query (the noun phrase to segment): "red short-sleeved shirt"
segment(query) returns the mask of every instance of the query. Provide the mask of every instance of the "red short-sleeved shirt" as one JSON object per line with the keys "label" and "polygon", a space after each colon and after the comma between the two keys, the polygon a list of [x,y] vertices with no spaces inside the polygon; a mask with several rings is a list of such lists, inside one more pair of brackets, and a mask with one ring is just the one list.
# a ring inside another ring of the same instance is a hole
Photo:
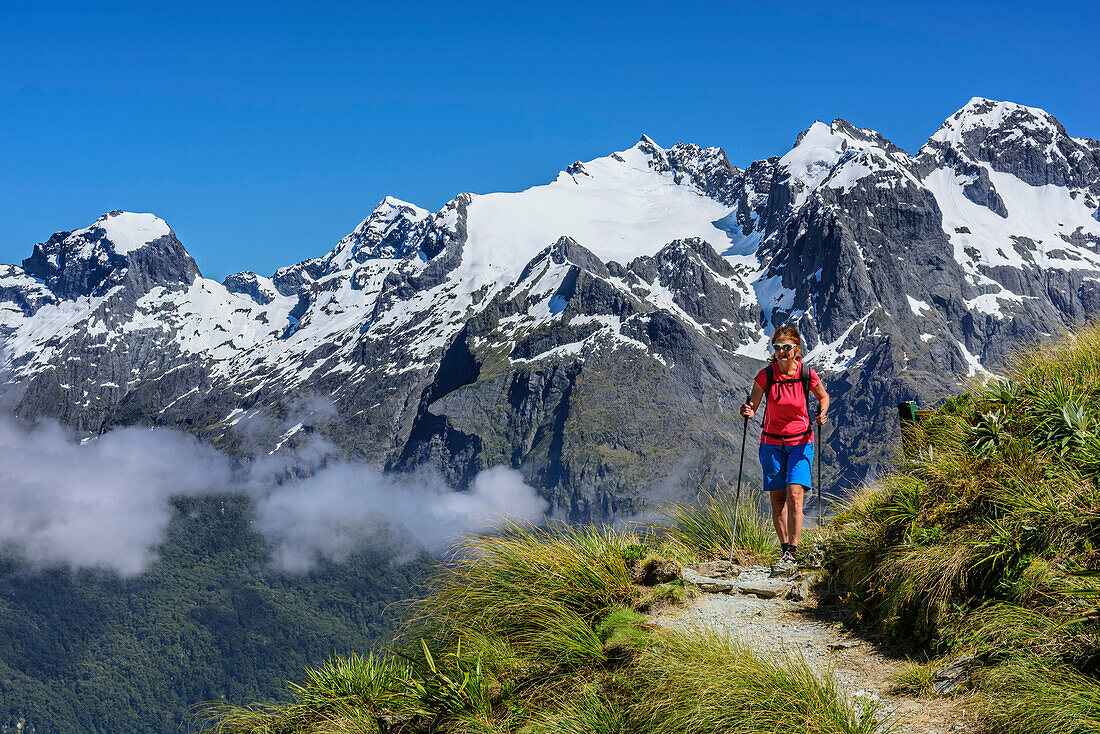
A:
{"label": "red short-sleeved shirt", "polygon": [[[797,436],[811,428],[811,421],[807,411],[806,400],[801,381],[797,377],[790,379],[779,374],[777,364],[773,362],[756,374],[755,381],[763,390],[766,386],[768,369],[773,369],[774,381],[769,395],[764,396],[767,406],[765,422],[762,428],[762,432],[795,437],[786,440],[786,445],[799,445],[813,442],[812,432]],[[785,440],[762,435],[761,442],[770,445],[782,445]],[[816,372],[810,368],[810,387],[812,391],[821,381]]]}

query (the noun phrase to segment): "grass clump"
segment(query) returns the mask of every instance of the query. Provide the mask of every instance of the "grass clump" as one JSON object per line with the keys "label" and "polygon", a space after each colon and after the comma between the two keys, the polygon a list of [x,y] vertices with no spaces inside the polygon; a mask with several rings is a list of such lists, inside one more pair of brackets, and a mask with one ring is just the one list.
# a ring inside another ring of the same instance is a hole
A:
{"label": "grass clump", "polygon": [[644,672],[645,694],[632,705],[631,717],[643,731],[657,734],[815,734],[827,732],[858,734],[889,731],[875,719],[873,708],[849,701],[831,677],[819,678],[800,656],[776,660],[762,658],[740,642],[706,627],[686,630],[662,630],[636,663]]}
{"label": "grass clump", "polygon": [[469,536],[456,543],[450,562],[441,566],[428,584],[428,594],[415,605],[422,619],[443,619],[449,624],[494,629],[506,633],[527,627],[531,615],[525,607],[530,603],[543,610],[549,605],[566,609],[589,621],[601,612],[632,598],[635,591],[620,551],[626,545],[621,536],[608,529],[555,527],[543,528],[506,522],[498,533]]}
{"label": "grass clump", "polygon": [[1100,684],[1094,676],[1085,675],[1070,665],[1050,665],[1049,660],[1027,655],[988,672],[986,685],[992,692],[994,703],[984,712],[983,723],[987,730],[1008,734],[1096,734],[1100,729]]}
{"label": "grass clump", "polygon": [[900,669],[887,677],[891,693],[922,698],[934,697],[937,693],[934,687],[936,673],[946,667],[950,661],[946,657],[923,662],[909,662]]}
{"label": "grass clump", "polygon": [[284,706],[257,704],[249,706],[216,705],[206,708],[202,715],[213,724],[209,730],[220,733],[253,732],[257,734],[309,732],[318,731],[379,732],[379,718],[389,715],[412,717],[422,713],[421,699],[413,671],[407,666],[390,658],[372,653],[364,657],[353,653],[346,656],[337,655],[318,668],[306,670],[306,681],[302,684],[289,683],[289,690],[295,702]]}
{"label": "grass clump", "polygon": [[564,694],[550,698],[544,708],[534,714],[519,731],[523,734],[627,734],[630,730],[626,728],[625,713],[621,705],[614,697],[607,695],[596,682],[587,682]]}
{"label": "grass clump", "polygon": [[605,651],[627,650],[634,651],[641,649],[648,643],[649,637],[647,630],[653,627],[644,616],[635,611],[624,608],[613,610],[602,619],[596,628],[596,633],[603,642]]}
{"label": "grass clump", "polygon": [[755,557],[769,556],[777,552],[778,546],[770,515],[746,493],[738,506],[731,489],[725,486],[724,490],[702,491],[693,502],[669,502],[654,509],[666,520],[659,530],[670,540],[687,548],[705,559],[728,558],[737,514],[737,538],[733,546]]}

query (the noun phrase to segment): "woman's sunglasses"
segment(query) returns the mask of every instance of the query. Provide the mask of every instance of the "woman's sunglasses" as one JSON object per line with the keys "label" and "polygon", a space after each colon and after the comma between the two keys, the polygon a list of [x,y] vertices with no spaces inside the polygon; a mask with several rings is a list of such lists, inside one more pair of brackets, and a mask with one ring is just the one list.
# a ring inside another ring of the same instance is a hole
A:
{"label": "woman's sunglasses", "polygon": [[772,346],[773,350],[777,352],[781,351],[786,352],[794,349],[796,345],[788,344],[773,344]]}

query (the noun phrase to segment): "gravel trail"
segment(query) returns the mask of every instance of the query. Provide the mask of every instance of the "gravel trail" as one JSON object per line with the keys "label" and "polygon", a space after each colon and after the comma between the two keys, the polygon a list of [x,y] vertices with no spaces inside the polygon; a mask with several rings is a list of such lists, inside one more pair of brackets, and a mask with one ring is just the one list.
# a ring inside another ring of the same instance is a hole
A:
{"label": "gravel trail", "polygon": [[974,701],[965,697],[914,698],[890,694],[887,677],[904,666],[904,660],[891,657],[869,642],[847,633],[827,606],[819,608],[815,600],[798,601],[782,598],[791,583],[769,578],[767,569],[756,567],[742,573],[736,580],[739,587],[774,589],[780,594],[772,598],[763,598],[736,590],[730,593],[702,593],[685,607],[666,608],[652,617],[655,623],[666,628],[688,628],[701,625],[739,637],[760,653],[770,656],[800,654],[813,668],[822,672],[832,669],[839,684],[853,697],[873,700],[882,715],[892,723],[899,734],[965,734],[976,731],[974,719],[977,707]]}

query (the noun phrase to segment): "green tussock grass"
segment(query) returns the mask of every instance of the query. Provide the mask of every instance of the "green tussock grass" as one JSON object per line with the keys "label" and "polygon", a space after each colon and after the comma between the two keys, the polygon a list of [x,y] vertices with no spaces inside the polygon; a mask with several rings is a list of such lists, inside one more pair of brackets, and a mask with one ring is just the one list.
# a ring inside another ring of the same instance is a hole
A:
{"label": "green tussock grass", "polygon": [[[462,538],[425,584],[423,596],[405,608],[405,624],[388,646],[367,655],[336,656],[289,687],[289,702],[281,705],[215,706],[206,711],[211,730],[231,734],[306,734],[395,731],[418,733],[590,732],[611,734],[673,731],[669,722],[697,722],[680,731],[868,733],[869,713],[845,698],[830,675],[814,676],[800,659],[777,664],[755,657],[737,643],[705,633],[695,638],[656,629],[638,609],[682,602],[688,594],[681,580],[644,588],[632,584],[630,566],[653,561],[695,562],[705,558],[663,528],[536,527],[504,522],[495,532]],[[707,718],[697,717],[700,700],[714,694]]]}
{"label": "green tussock grass", "polygon": [[647,632],[648,622],[645,616],[629,609],[618,609],[612,611],[603,618],[596,627],[596,633],[603,642],[605,651],[624,649],[634,651],[644,648],[649,642],[650,636]]}
{"label": "green tussock grass", "polygon": [[535,527],[505,522],[497,534],[476,535],[460,539],[447,563],[442,564],[427,584],[425,596],[412,605],[405,636],[439,639],[447,644],[473,633],[507,640],[511,647],[527,658],[581,664],[602,648],[592,624],[612,608],[629,604],[638,596],[621,553],[635,538],[606,528]]}
{"label": "green tussock grass", "polygon": [[318,668],[306,670],[306,681],[302,684],[287,684],[295,703],[287,705],[254,704],[250,706],[217,705],[205,708],[201,715],[211,723],[210,730],[218,733],[249,732],[256,734],[289,734],[320,731],[378,732],[377,716],[394,712],[415,716],[419,706],[413,671],[407,666],[388,658],[372,654],[365,656],[354,654],[334,657]]}
{"label": "green tussock grass", "polygon": [[[907,452],[882,479],[847,499],[833,520],[828,545],[829,582],[850,603],[858,622],[937,655],[972,653],[998,673],[978,676],[989,699],[986,729],[1004,732],[1100,731],[1100,711],[1095,694],[1100,658],[1096,580],[1087,570],[1100,567],[1100,370],[1100,326],[1092,324],[1063,339],[1019,352],[1010,362],[1005,379],[972,385],[968,392],[951,399],[918,426],[906,429]],[[899,683],[915,692],[925,688],[924,677],[934,671],[912,668]],[[1039,723],[1044,716],[1058,725]]]}
{"label": "green tussock grass", "polygon": [[627,734],[625,714],[621,702],[610,696],[596,682],[588,682],[561,694],[549,697],[543,708],[532,715],[519,730],[522,734]]}
{"label": "green tussock grass", "polygon": [[992,691],[993,703],[985,712],[983,723],[988,731],[1004,734],[1097,734],[1100,730],[1100,684],[1094,676],[1087,676],[1071,666],[1050,664],[1049,660],[1029,656],[999,667],[987,673],[987,687]]}
{"label": "green tussock grass", "polygon": [[662,631],[651,648],[647,649],[636,664],[643,669],[646,694],[635,703],[630,714],[642,731],[660,734],[804,734],[834,732],[867,734],[890,731],[875,719],[872,709],[848,701],[831,677],[818,677],[801,657],[771,659],[762,657],[737,640],[706,627],[686,630]]}
{"label": "green tussock grass", "polygon": [[656,511],[666,521],[660,529],[670,541],[690,549],[704,558],[729,558],[736,514],[737,536],[734,547],[755,557],[765,557],[777,552],[778,546],[770,514],[755,501],[748,490],[743,491],[740,505],[736,501],[734,493],[728,486],[715,491],[702,491],[693,502],[671,502],[655,507]]}

